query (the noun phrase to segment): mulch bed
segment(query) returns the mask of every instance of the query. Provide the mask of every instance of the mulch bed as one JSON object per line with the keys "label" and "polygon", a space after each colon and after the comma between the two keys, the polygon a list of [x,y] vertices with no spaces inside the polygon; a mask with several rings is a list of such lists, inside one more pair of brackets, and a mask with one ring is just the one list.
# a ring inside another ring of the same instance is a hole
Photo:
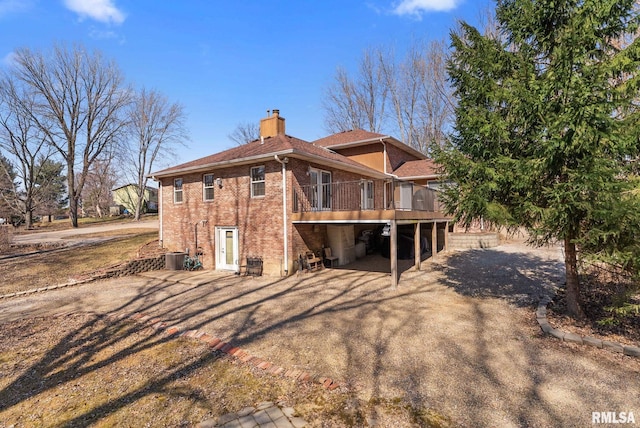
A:
{"label": "mulch bed", "polygon": [[581,287],[582,307],[586,318],[577,320],[572,318],[568,315],[564,289],[559,290],[549,307],[548,319],[554,327],[582,335],[596,337],[625,344],[636,345],[640,344],[640,313],[633,313],[626,315],[621,315],[606,309],[618,306],[626,293],[630,290],[636,290],[626,301],[631,304],[640,304],[640,291],[638,284],[613,278],[605,272],[592,269],[589,273],[581,276]]}

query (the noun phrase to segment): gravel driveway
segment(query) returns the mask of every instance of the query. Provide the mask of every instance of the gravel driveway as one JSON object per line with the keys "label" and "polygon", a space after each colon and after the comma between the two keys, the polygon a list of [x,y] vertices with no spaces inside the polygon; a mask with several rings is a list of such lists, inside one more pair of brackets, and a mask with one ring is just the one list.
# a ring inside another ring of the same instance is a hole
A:
{"label": "gravel driveway", "polygon": [[[572,345],[542,336],[535,320],[534,304],[562,280],[562,256],[558,248],[533,250],[515,242],[495,248],[451,253],[423,265],[424,271],[404,270],[397,291],[390,290],[388,273],[349,269],[333,269],[287,278],[246,278],[223,274],[202,285],[196,276],[180,284],[158,279],[167,272],[100,282],[0,302],[0,323],[27,316],[76,311],[92,311],[100,313],[142,311],[184,328],[202,329],[279,365],[298,368],[337,379],[354,391],[354,404],[376,398],[402,399],[416,406],[432,408],[462,426],[527,426],[544,427],[591,426],[592,412],[632,412],[640,422],[640,365],[639,360],[596,349]],[[389,261],[371,259],[367,262],[382,266]]]}

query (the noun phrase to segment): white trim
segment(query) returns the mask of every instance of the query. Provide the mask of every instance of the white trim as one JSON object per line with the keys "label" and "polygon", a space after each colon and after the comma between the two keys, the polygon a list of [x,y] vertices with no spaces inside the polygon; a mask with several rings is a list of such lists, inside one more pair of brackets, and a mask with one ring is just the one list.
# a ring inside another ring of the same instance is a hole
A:
{"label": "white trim", "polygon": [[[250,192],[251,198],[261,198],[266,196],[266,168],[264,164],[263,165],[253,166],[250,169],[249,175],[250,181]],[[253,176],[253,170],[258,168],[262,168],[264,176],[262,180],[254,181]],[[259,183],[263,183],[264,187],[264,193],[259,195],[254,195],[254,185]]]}
{"label": "white trim", "polygon": [[[216,226],[214,234],[215,236],[215,252],[216,270],[235,271],[239,271],[239,234],[237,226]],[[225,232],[230,231],[233,233],[232,238],[232,248],[234,259],[232,264],[228,264],[223,258],[223,249],[225,250],[224,257],[226,257],[226,240],[224,247],[222,244],[226,238],[226,234]]]}
{"label": "white trim", "polygon": [[[212,173],[203,173],[202,176],[202,180],[203,192],[202,194],[203,202],[210,202],[214,200],[215,198],[215,175]],[[209,199],[206,197],[206,193],[207,189],[212,189],[213,191],[213,197]],[[212,178],[211,185],[207,186],[205,181],[205,177],[210,175]]]}
{"label": "white trim", "polygon": [[[173,203],[176,204],[182,204],[184,201],[184,181],[182,177],[178,177],[173,179]],[[180,180],[180,188],[178,191],[176,188],[176,181]],[[176,201],[176,197],[179,192],[180,196],[180,201]]]}

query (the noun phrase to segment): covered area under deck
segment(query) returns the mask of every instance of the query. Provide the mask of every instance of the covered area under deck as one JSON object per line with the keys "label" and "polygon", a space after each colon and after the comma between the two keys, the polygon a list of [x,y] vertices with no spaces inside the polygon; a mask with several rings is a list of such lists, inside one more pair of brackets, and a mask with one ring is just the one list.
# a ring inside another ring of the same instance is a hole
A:
{"label": "covered area under deck", "polygon": [[[421,270],[423,261],[436,258],[439,252],[446,251],[451,219],[434,215],[439,213],[397,211],[393,210],[378,211],[350,213],[346,212],[311,212],[294,215],[292,222],[295,228],[310,230],[323,234],[322,245],[333,249],[333,256],[339,255],[342,266],[356,262],[356,257],[343,248],[360,245],[364,248],[359,252],[365,255],[363,259],[358,258],[357,265],[366,270],[379,271],[381,261],[387,259],[393,290],[398,287],[402,271],[407,269],[412,260],[414,270]],[[374,244],[370,247],[362,241],[363,236],[376,240]],[[369,265],[366,260],[372,260]]]}
{"label": "covered area under deck", "polygon": [[[379,180],[363,180],[348,182],[330,182],[296,187],[293,193],[291,220],[306,248],[311,249],[322,246],[335,247],[354,245],[360,231],[370,228],[386,238],[390,263],[391,283],[393,289],[397,288],[400,276],[398,265],[399,250],[406,257],[406,245],[413,245],[409,252],[413,256],[415,269],[420,270],[422,261],[423,249],[428,246],[432,257],[437,257],[438,251],[446,251],[451,218],[445,215],[436,190],[410,182],[393,179]],[[340,264],[352,262],[349,251],[345,251]],[[342,248],[331,248],[340,253]],[[344,226],[343,231],[336,230]]]}

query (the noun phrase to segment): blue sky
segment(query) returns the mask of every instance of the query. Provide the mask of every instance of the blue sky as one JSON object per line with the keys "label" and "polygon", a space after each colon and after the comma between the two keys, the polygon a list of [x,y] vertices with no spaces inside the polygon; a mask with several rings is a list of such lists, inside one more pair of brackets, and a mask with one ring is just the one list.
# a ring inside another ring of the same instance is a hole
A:
{"label": "blue sky", "polygon": [[98,49],[118,63],[129,82],[135,86],[156,89],[185,106],[190,137],[189,148],[181,151],[179,161],[187,161],[223,150],[234,145],[227,137],[239,123],[256,121],[266,116],[266,110],[277,108],[286,119],[287,133],[307,141],[326,136],[323,122],[322,95],[339,66],[353,71],[364,49],[371,47],[393,47],[398,53],[414,39],[445,39],[458,18],[475,24],[482,12],[494,3],[489,0],[272,0],[223,2],[212,0],[0,0],[0,58],[4,67],[15,48],[24,47],[48,50],[55,43],[81,43],[91,49]]}

